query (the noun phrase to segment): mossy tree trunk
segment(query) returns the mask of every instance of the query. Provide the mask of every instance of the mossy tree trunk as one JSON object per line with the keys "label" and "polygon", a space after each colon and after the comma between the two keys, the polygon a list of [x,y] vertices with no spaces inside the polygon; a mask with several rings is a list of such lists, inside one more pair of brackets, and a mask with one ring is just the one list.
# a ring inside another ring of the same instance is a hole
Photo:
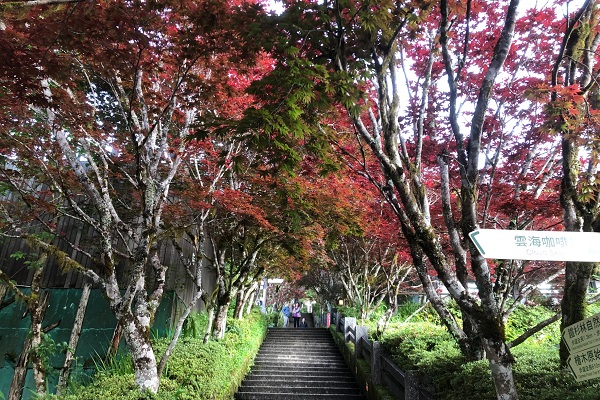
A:
{"label": "mossy tree trunk", "polygon": [[226,330],[227,316],[230,304],[230,301],[225,300],[227,296],[220,299],[217,304],[216,309],[212,334],[213,339],[218,340],[223,339],[225,335]]}
{"label": "mossy tree trunk", "polygon": [[27,370],[28,362],[30,359],[33,366],[35,387],[37,395],[43,395],[46,391],[46,372],[44,368],[44,361],[39,351],[39,347],[42,342],[42,324],[48,304],[49,298],[49,293],[41,289],[41,281],[45,263],[47,259],[46,253],[42,253],[42,255],[36,263],[36,268],[33,275],[30,294],[27,296],[21,295],[27,306],[27,310],[30,316],[30,330],[27,338],[25,341],[15,369],[8,397],[9,400],[20,400],[23,392]]}
{"label": "mossy tree trunk", "polygon": [[[590,154],[587,167],[582,162],[580,155],[582,147],[590,148],[586,131],[594,121],[586,119],[577,120],[579,114],[587,116],[599,108],[595,98],[600,90],[593,74],[597,67],[595,54],[600,42],[600,36],[596,33],[598,24],[596,0],[587,0],[568,23],[560,52],[553,67],[552,86],[562,85],[567,86],[577,85],[580,89],[578,95],[585,101],[567,103],[571,108],[559,105],[565,103],[555,90],[552,94],[550,106],[557,104],[556,108],[561,111],[553,122],[555,130],[561,135],[562,163],[563,174],[560,199],[565,230],[577,232],[600,232],[600,199],[597,193],[597,182],[593,172],[597,170],[598,160],[597,152]],[[565,269],[565,284],[563,298],[561,304],[561,329],[586,318],[586,300],[590,279],[595,267],[595,263],[567,262]],[[560,351],[561,365],[566,366],[569,353],[565,345],[561,340]],[[591,196],[587,194],[595,191],[596,195]],[[562,73],[562,83],[560,77]]]}

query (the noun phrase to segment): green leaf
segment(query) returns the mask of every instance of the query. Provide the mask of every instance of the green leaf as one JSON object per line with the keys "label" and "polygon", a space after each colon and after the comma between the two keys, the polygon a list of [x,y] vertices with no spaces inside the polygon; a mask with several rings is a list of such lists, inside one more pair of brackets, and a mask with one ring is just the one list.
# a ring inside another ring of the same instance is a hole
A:
{"label": "green leaf", "polygon": [[20,260],[24,259],[26,256],[27,255],[23,252],[21,251],[17,251],[9,255],[10,259]]}

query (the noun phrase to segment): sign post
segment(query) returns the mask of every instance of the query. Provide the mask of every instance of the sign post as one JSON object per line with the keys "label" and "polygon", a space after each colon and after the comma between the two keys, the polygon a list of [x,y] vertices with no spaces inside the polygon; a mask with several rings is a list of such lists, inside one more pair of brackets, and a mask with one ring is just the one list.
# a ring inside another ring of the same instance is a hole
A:
{"label": "sign post", "polygon": [[527,260],[566,261],[581,262],[600,262],[600,233],[594,232],[541,231],[511,230],[479,229],[468,234],[479,251],[485,258],[504,259]]}
{"label": "sign post", "polygon": [[[478,229],[468,235],[483,257],[497,259],[532,260],[587,262],[600,262],[600,233],[592,232],[542,231]],[[566,327],[561,334],[569,353],[568,364],[578,382],[600,377],[600,313]]]}
{"label": "sign post", "polygon": [[562,338],[564,341],[569,352],[572,353],[592,347],[600,344],[600,314],[595,314],[593,316],[566,327],[562,333]]}
{"label": "sign post", "polygon": [[569,326],[564,329],[562,333],[562,338],[569,351],[570,355],[567,361],[570,368],[578,382],[586,380],[600,377],[600,313]]}

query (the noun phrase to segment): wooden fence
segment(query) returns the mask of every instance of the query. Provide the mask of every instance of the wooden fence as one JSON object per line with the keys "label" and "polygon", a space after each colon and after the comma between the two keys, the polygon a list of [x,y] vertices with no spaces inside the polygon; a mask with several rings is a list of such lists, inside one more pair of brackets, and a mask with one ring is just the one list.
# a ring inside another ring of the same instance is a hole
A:
{"label": "wooden fence", "polygon": [[[383,354],[380,342],[369,340],[366,327],[356,325],[356,318],[350,317],[345,317],[334,309],[331,315],[331,328],[337,332],[341,332],[345,342],[352,342],[354,345],[354,354],[350,354],[351,359],[349,364],[356,366],[356,359],[363,359],[369,364],[371,371],[371,384],[378,385],[383,384],[397,399],[404,400],[435,400],[434,395],[428,390],[421,385],[419,377],[416,371],[403,371],[398,368],[390,358]],[[360,382],[367,386],[370,382]],[[348,352],[344,352],[346,357]]]}

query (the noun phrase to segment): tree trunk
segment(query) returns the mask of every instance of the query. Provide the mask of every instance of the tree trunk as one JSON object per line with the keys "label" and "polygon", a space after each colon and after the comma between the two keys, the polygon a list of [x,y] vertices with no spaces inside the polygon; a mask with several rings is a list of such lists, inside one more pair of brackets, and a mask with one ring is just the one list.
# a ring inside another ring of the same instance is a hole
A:
{"label": "tree trunk", "polygon": [[[236,302],[236,310],[234,313],[235,318],[242,320],[245,313],[249,315],[251,306],[258,284],[255,282],[246,288],[243,292],[241,303],[238,311],[238,305]],[[241,290],[237,297],[239,302]],[[250,305],[247,307],[249,301]]]}
{"label": "tree trunk", "polygon": [[121,339],[123,334],[123,330],[121,325],[118,320],[115,327],[107,353],[105,357],[105,361],[108,361],[109,359],[117,354]]}
{"label": "tree trunk", "polygon": [[37,394],[42,395],[46,393],[46,374],[44,360],[39,352],[39,348],[42,342],[42,324],[49,300],[49,292],[41,290],[41,281],[44,268],[48,258],[46,253],[42,253],[38,261],[38,267],[35,271],[31,286],[31,293],[28,299],[27,304],[28,310],[30,314],[31,324],[30,332],[31,338],[31,358],[33,369],[34,380]]}
{"label": "tree trunk", "polygon": [[207,343],[210,339],[214,322],[215,306],[213,305],[211,301],[210,305],[211,306],[207,308],[208,314],[208,322],[206,330],[203,341],[203,343]]}
{"label": "tree trunk", "polygon": [[[562,317],[561,318],[561,331],[571,325],[586,318],[585,312],[586,310],[586,296],[589,285],[591,275],[594,267],[594,263],[589,263],[567,262],[565,272],[565,284],[561,306]],[[562,366],[566,366],[569,355],[569,351],[564,343],[561,339],[559,352]]]}
{"label": "tree trunk", "polygon": [[252,307],[254,303],[258,290],[257,288],[254,288],[251,292],[248,300],[246,306],[246,315],[248,315],[251,313]]}
{"label": "tree trunk", "polygon": [[[27,367],[30,354],[34,367],[34,377],[37,394],[44,394],[46,389],[45,380],[45,375],[41,364],[41,360],[34,350],[41,342],[41,325],[47,308],[49,297],[49,292],[38,292],[38,300],[30,300],[27,305],[30,313],[31,323],[30,333],[27,337],[15,368],[10,390],[8,397],[9,400],[19,400],[21,399],[27,372]],[[32,284],[32,290],[35,290]],[[41,278],[41,271],[39,275]]]}
{"label": "tree trunk", "polygon": [[222,339],[224,337],[226,329],[227,317],[230,301],[226,301],[222,302],[218,302],[217,307],[216,314],[214,320],[213,332],[212,335],[213,339],[218,340]]}
{"label": "tree trunk", "polygon": [[[566,231],[592,231],[590,222],[586,223],[586,218],[582,217],[578,211],[583,209],[582,205],[577,206],[577,191],[576,186],[579,164],[577,147],[572,144],[569,138],[565,137],[562,142],[563,160],[563,178],[561,184],[561,206],[563,210],[563,218]],[[565,271],[565,284],[561,306],[562,315],[561,320],[561,330],[572,324],[584,319],[586,304],[585,299],[594,265],[594,263],[566,262]],[[559,352],[562,366],[566,366],[569,352],[562,340]]]}
{"label": "tree trunk", "polygon": [[2,305],[4,302],[4,297],[8,290],[7,285],[6,285],[0,281],[0,310],[2,309]]}
{"label": "tree trunk", "polygon": [[42,322],[47,304],[48,297],[47,292],[43,292],[40,297],[39,305],[32,316],[31,333],[32,340],[31,341],[31,359],[33,367],[33,372],[36,391],[37,395],[44,395],[46,392],[46,372],[44,364],[44,360],[38,351],[42,343]]}
{"label": "tree trunk", "polygon": [[483,343],[492,373],[492,377],[496,391],[498,400],[518,400],[517,391],[513,376],[512,367],[514,360],[504,340],[495,340],[483,339]]}
{"label": "tree trunk", "polygon": [[465,355],[469,353],[468,345],[469,341],[465,333],[458,324],[451,312],[450,312],[437,292],[427,272],[424,260],[424,256],[422,248],[417,245],[415,239],[413,242],[414,237],[410,236],[410,232],[403,227],[403,231],[407,238],[410,245],[411,254],[415,268],[422,284],[427,298],[430,302],[440,318],[442,323],[448,330],[458,343],[462,353]]}
{"label": "tree trunk", "polygon": [[234,310],[234,318],[241,320],[243,317],[243,313],[245,302],[247,290],[246,288],[241,288],[243,289],[239,290],[236,296],[236,302]]}
{"label": "tree trunk", "polygon": [[477,331],[477,325],[469,315],[466,312],[462,311],[461,312],[463,323],[463,330],[466,336],[466,341],[462,347],[463,353],[469,361],[476,361],[481,360],[485,357],[485,353],[483,343],[481,337]]}
{"label": "tree trunk", "polygon": [[[581,174],[579,132],[568,128],[571,125],[561,118],[557,123],[557,131],[562,134],[561,150],[563,174],[561,184],[560,201],[563,213],[565,231],[588,232],[594,231],[594,225],[598,222],[597,195],[593,201],[582,201],[580,191],[581,186],[594,185],[594,173]],[[559,84],[559,72],[561,65],[565,66],[563,73],[563,86],[578,84],[584,89],[595,79],[593,75],[594,67],[593,58],[599,43],[589,32],[596,32],[598,22],[596,17],[597,7],[594,1],[586,1],[577,12],[574,18],[570,19],[565,31],[565,38],[553,68],[552,86]],[[561,306],[562,310],[561,329],[562,329],[585,318],[585,299],[594,264],[590,263],[567,262],[565,270],[565,286]],[[560,346],[561,365],[566,366],[569,353],[562,340]],[[582,90],[586,105],[595,106],[588,99],[590,92]],[[558,102],[558,92],[552,92],[551,102]],[[580,47],[585,49],[580,55]],[[587,108],[581,111],[589,113]],[[591,182],[586,176],[591,177]]]}
{"label": "tree trunk", "polygon": [[394,312],[392,308],[392,306],[385,311],[379,319],[377,323],[376,328],[377,337],[381,337],[384,333]]}
{"label": "tree trunk", "polygon": [[147,390],[154,393],[158,392],[159,384],[159,378],[156,359],[150,340],[149,326],[143,325],[132,315],[130,314],[121,318],[123,329],[123,334],[133,361],[134,371],[134,381],[141,391]]}
{"label": "tree trunk", "polygon": [[80,336],[85,314],[89,299],[89,295],[91,291],[91,283],[86,282],[83,288],[80,300],[70,338],[63,367],[59,379],[55,395],[60,396],[66,387],[69,380],[70,370],[71,363],[77,347]]}
{"label": "tree trunk", "polygon": [[16,364],[12,381],[8,397],[8,400],[21,400],[23,390],[27,371],[27,366],[32,343],[31,342],[31,337],[28,335],[23,345],[23,348],[21,353]]}

